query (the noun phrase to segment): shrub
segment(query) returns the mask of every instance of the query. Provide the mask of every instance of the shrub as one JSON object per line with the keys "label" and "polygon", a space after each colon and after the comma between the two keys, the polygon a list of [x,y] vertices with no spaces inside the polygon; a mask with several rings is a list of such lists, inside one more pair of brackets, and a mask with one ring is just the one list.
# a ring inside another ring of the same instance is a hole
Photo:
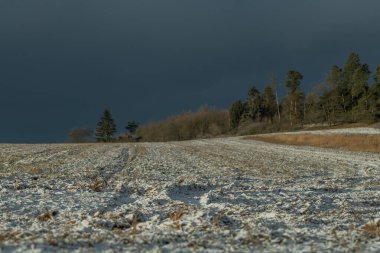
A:
{"label": "shrub", "polygon": [[229,128],[229,116],[227,111],[223,111],[212,109],[203,108],[195,112],[186,112],[159,122],[148,124],[138,129],[137,134],[144,141],[169,141],[188,140],[192,139],[214,137],[228,132]]}
{"label": "shrub", "polygon": [[68,142],[73,143],[82,143],[91,142],[92,140],[92,132],[90,129],[86,128],[75,128],[70,131],[68,135]]}

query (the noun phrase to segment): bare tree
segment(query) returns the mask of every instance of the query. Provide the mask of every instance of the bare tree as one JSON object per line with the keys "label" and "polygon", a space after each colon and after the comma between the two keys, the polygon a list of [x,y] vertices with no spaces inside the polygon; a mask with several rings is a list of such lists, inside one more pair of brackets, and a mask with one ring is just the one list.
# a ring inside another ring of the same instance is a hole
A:
{"label": "bare tree", "polygon": [[92,132],[90,129],[86,128],[75,128],[71,130],[68,135],[68,142],[73,143],[82,143],[91,142],[92,136]]}

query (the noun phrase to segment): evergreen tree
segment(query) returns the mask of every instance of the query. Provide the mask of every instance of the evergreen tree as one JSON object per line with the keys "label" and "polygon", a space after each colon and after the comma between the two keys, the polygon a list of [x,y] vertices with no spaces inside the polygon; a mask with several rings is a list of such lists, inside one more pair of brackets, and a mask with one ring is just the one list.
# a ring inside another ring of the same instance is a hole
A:
{"label": "evergreen tree", "polygon": [[320,120],[320,115],[321,111],[319,105],[318,97],[316,93],[312,92],[306,96],[304,105],[305,111],[304,122],[307,123],[319,123],[321,119]]}
{"label": "evergreen tree", "polygon": [[329,74],[326,79],[331,89],[338,89],[338,90],[342,87],[340,87],[342,76],[342,70],[337,66],[335,65],[331,67]]}
{"label": "evergreen tree", "polygon": [[354,107],[356,105],[359,98],[365,94],[368,89],[368,81],[370,73],[369,69],[367,64],[365,64],[360,67],[356,69],[352,78],[352,81],[351,94]]}
{"label": "evergreen tree", "polygon": [[373,78],[375,82],[375,84],[380,84],[380,66],[379,64],[376,68],[375,72],[374,73]]}
{"label": "evergreen tree", "polygon": [[367,64],[365,64],[360,67],[356,69],[354,74],[352,78],[351,95],[352,107],[351,111],[352,115],[352,121],[357,121],[359,118],[365,120],[369,119],[368,111],[369,107],[369,90],[368,81],[370,73],[369,69]]}
{"label": "evergreen tree", "polygon": [[300,85],[300,83],[303,78],[303,77],[300,72],[293,70],[292,70],[287,73],[287,78],[285,84],[288,89],[289,93],[295,93],[298,89]]}
{"label": "evergreen tree", "polygon": [[356,70],[360,67],[361,67],[360,58],[358,54],[354,53],[350,53],[350,54],[347,60],[343,69],[342,75],[343,81],[346,84],[351,88],[350,86],[352,83],[352,78]]}
{"label": "evergreen tree", "polygon": [[116,126],[109,110],[105,109],[107,110],[104,110],[103,115],[97,125],[98,126],[95,132],[95,136],[97,141],[100,142],[110,142],[113,140],[113,136],[116,132]]}
{"label": "evergreen tree", "polygon": [[135,121],[129,121],[126,127],[125,127],[129,133],[133,136],[134,136],[139,126],[139,124]]}
{"label": "evergreen tree", "polygon": [[319,99],[319,107],[323,116],[321,121],[326,122],[330,125],[332,125],[336,123],[338,118],[339,108],[337,101],[337,95],[334,90],[330,89],[329,85],[322,93]]}
{"label": "evergreen tree", "polygon": [[362,64],[361,66],[359,55],[355,53],[350,53],[342,72],[342,78],[341,89],[344,96],[344,105],[346,110],[351,109],[353,106],[353,97],[351,93],[352,92],[353,80],[354,75],[357,69],[361,68]]}
{"label": "evergreen tree", "polygon": [[232,129],[236,129],[238,127],[244,111],[243,102],[242,104],[241,100],[237,100],[231,105],[229,110],[230,120],[230,126]]}
{"label": "evergreen tree", "polygon": [[254,87],[253,87],[249,89],[248,94],[248,100],[246,104],[245,105],[245,117],[247,117],[253,121],[259,119],[261,120],[263,115],[262,114],[262,99],[260,95],[260,92]]}
{"label": "evergreen tree", "polygon": [[286,113],[291,126],[301,123],[303,118],[304,112],[304,107],[303,103],[304,101],[304,94],[299,88],[301,81],[303,77],[300,72],[294,70],[290,70],[287,74],[285,85],[288,89],[288,93],[283,102],[284,110],[288,113]]}
{"label": "evergreen tree", "polygon": [[373,79],[374,77],[374,82],[370,88],[369,93],[369,110],[374,120],[380,120],[380,65],[378,65],[374,73]]}
{"label": "evergreen tree", "polygon": [[329,74],[326,79],[327,86],[323,90],[320,101],[320,107],[325,115],[325,119],[330,123],[328,124],[333,124],[337,121],[343,121],[347,116],[345,115],[346,109],[345,99],[346,99],[345,91],[342,85],[342,70],[338,66],[334,65],[330,70]]}
{"label": "evergreen tree", "polygon": [[269,86],[268,86],[264,88],[264,89],[262,97],[262,103],[263,113],[264,117],[268,119],[273,123],[273,119],[276,113],[277,109],[276,102],[276,98],[274,93],[271,87]]}

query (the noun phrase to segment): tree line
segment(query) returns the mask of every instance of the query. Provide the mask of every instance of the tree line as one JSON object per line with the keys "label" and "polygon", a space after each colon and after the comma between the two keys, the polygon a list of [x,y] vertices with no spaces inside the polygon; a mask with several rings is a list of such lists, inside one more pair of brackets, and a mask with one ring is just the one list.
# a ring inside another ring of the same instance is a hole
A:
{"label": "tree line", "polygon": [[342,68],[336,65],[332,66],[327,76],[321,83],[314,86],[311,92],[305,94],[301,87],[303,76],[298,70],[291,70],[286,73],[285,80],[283,84],[287,91],[284,97],[280,99],[277,92],[279,84],[275,75],[270,78],[268,85],[261,91],[255,87],[251,87],[248,91],[247,98],[243,100],[237,100],[230,105],[228,111],[205,108],[202,108],[196,112],[185,112],[158,122],[150,123],[140,127],[136,121],[129,121],[125,128],[128,132],[115,138],[116,130],[116,125],[109,110],[105,109],[94,132],[86,128],[75,128],[69,134],[69,142],[90,142],[94,141],[101,142],[126,141],[166,141],[185,140],[235,134],[249,134],[265,132],[271,132],[301,128],[306,125],[331,125],[360,122],[370,123],[380,121],[380,65],[371,73],[369,66],[361,63],[359,55],[352,52]]}
{"label": "tree line", "polygon": [[97,124],[97,127],[94,133],[91,129],[87,128],[77,128],[70,130],[68,142],[76,143],[93,142],[94,140],[98,142],[103,142],[126,141],[137,141],[138,137],[136,136],[136,132],[140,124],[135,121],[129,121],[126,127],[127,133],[124,134],[118,137],[114,137],[117,131],[117,127],[112,116],[110,111],[107,109],[105,109],[102,116]]}
{"label": "tree line", "polygon": [[184,112],[178,115],[156,122],[151,122],[140,127],[136,121],[129,121],[125,128],[127,132],[115,138],[116,130],[116,125],[109,110],[104,110],[103,114],[98,123],[95,132],[87,128],[76,128],[70,131],[68,142],[74,143],[97,142],[108,142],[145,141],[177,141],[194,139],[199,138],[206,138],[218,136],[228,133],[230,129],[228,112],[224,110],[219,110],[205,107],[201,107],[197,112]]}
{"label": "tree line", "polygon": [[380,120],[380,64],[372,74],[368,64],[362,64],[358,54],[351,53],[342,69],[335,65],[331,67],[327,77],[322,83],[315,86],[312,92],[306,94],[302,91],[301,86],[303,76],[298,70],[291,70],[287,72],[284,84],[286,88],[287,92],[283,99],[279,101],[277,93],[278,84],[275,76],[272,77],[268,85],[263,89],[262,93],[253,86],[248,92],[248,96],[245,101],[239,100],[232,103],[229,109],[230,121],[231,129],[237,129],[246,122],[266,122],[275,123],[293,128],[299,127],[308,124],[323,124],[334,125],[342,123],[347,123],[364,122],[368,123],[375,122]]}

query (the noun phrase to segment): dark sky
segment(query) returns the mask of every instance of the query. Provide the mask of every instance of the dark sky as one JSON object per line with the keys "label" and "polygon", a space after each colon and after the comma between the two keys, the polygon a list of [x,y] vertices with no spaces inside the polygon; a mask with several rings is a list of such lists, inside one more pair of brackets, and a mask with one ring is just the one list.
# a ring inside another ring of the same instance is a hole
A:
{"label": "dark sky", "polygon": [[261,0],[106,0],[0,0],[0,142],[61,142],[65,140],[68,132],[75,127],[86,127],[95,128],[104,108],[110,109],[121,132],[128,121],[134,119],[140,122],[156,120],[204,105],[225,108],[234,100],[245,97],[248,89],[251,85],[261,88],[267,83],[271,73],[275,71],[281,82],[289,69],[297,69],[304,75],[303,88],[307,92],[312,85],[321,81],[333,64],[343,65],[349,53],[353,51],[359,53],[363,62],[368,63],[372,70],[380,63],[380,1],[376,0]]}

